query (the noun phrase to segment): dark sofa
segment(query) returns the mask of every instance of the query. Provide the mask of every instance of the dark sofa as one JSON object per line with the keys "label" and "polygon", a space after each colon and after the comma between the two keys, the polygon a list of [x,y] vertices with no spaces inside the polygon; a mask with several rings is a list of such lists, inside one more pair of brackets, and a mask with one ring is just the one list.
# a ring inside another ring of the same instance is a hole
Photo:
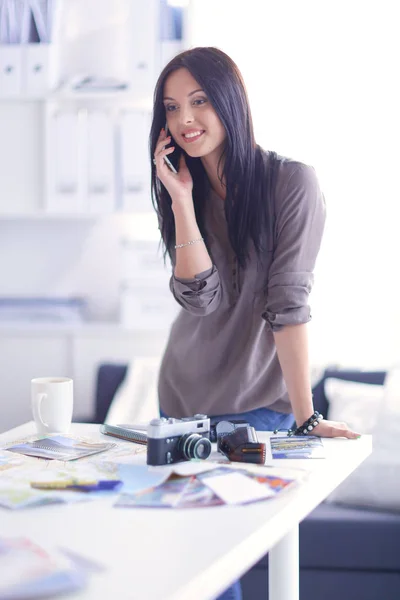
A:
{"label": "dark sofa", "polygon": [[[400,514],[322,503],[300,525],[300,600],[400,600]],[[103,423],[112,398],[127,373],[127,365],[103,364],[98,369],[97,378],[95,423]],[[325,380],[330,377],[379,385],[384,384],[385,372],[340,371],[328,369],[313,390],[315,408],[327,416],[328,407],[324,386]],[[268,566],[268,556],[266,556],[241,578],[244,600],[266,600],[268,596],[267,574]]]}

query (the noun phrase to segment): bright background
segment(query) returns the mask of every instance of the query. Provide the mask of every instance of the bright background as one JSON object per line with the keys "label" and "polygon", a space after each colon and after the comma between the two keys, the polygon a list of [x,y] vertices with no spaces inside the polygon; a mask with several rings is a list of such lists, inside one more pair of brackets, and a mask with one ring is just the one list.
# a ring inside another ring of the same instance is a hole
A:
{"label": "bright background", "polygon": [[400,339],[399,270],[400,246],[398,229],[400,192],[399,177],[400,96],[397,75],[400,46],[396,16],[398,5],[395,1],[323,1],[217,0],[193,0],[190,4],[191,39],[194,45],[215,45],[230,54],[241,70],[247,85],[258,143],[263,147],[314,165],[327,201],[327,227],[316,271],[316,281],[311,300],[313,320],[310,326],[312,359],[316,364],[329,362],[374,368],[385,367],[400,358]]}

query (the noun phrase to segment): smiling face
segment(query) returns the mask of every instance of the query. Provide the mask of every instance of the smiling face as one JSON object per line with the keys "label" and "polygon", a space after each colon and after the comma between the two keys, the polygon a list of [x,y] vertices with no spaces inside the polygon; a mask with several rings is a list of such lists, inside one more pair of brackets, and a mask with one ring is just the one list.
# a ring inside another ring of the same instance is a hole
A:
{"label": "smiling face", "polygon": [[225,130],[218,116],[201,87],[186,68],[180,68],[172,73],[165,82],[163,98],[167,119],[168,127],[176,143],[191,157],[213,159],[217,161],[221,155],[226,135]]}

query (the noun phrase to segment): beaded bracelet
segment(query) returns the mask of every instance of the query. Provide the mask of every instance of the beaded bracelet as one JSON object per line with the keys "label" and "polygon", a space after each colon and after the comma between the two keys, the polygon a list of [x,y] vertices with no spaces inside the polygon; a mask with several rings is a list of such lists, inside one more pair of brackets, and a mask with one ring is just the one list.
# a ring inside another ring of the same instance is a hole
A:
{"label": "beaded bracelet", "polygon": [[287,435],[289,436],[307,435],[322,421],[324,417],[316,410],[311,417],[307,420],[300,426],[295,429],[289,429]]}
{"label": "beaded bracelet", "polygon": [[189,242],[176,245],[175,244],[175,249],[186,247],[199,242],[204,241],[203,237],[200,237],[200,238],[189,241]]}

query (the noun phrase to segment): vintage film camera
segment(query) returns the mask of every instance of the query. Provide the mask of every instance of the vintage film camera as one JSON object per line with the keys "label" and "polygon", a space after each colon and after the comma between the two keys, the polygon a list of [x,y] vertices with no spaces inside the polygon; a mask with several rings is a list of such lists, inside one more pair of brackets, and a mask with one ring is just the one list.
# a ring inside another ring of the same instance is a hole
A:
{"label": "vintage film camera", "polygon": [[193,416],[181,419],[169,418],[152,419],[147,429],[147,464],[155,466],[174,463],[194,458],[201,459],[207,459],[211,452],[210,431],[210,419],[205,415],[197,414]]}
{"label": "vintage film camera", "polygon": [[217,442],[217,449],[231,461],[261,464],[265,464],[266,454],[266,448],[265,444],[259,442],[255,429],[245,421],[236,420],[238,421],[220,421],[211,429],[211,439]]}

